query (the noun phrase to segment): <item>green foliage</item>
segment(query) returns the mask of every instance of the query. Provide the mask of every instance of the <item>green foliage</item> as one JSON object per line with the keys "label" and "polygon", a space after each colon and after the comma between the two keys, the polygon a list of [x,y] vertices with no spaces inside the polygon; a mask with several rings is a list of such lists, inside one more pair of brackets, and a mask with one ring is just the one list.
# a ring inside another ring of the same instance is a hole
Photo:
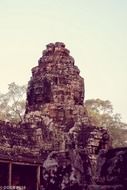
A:
{"label": "green foliage", "polygon": [[22,86],[16,85],[14,82],[8,85],[8,92],[4,94],[0,94],[0,120],[10,121],[14,122],[18,122],[22,121],[23,116],[25,109],[25,100],[26,90],[26,86],[24,85]]}
{"label": "green foliage", "polygon": [[85,104],[86,106],[87,111],[92,125],[94,125],[99,127],[103,127],[108,129],[112,137],[113,141],[113,145],[114,147],[127,146],[127,135],[126,131],[127,127],[127,124],[122,122],[120,114],[114,114],[113,109],[113,107],[110,101],[109,100],[103,101],[105,100],[95,99],[89,99],[91,100],[86,100]]}

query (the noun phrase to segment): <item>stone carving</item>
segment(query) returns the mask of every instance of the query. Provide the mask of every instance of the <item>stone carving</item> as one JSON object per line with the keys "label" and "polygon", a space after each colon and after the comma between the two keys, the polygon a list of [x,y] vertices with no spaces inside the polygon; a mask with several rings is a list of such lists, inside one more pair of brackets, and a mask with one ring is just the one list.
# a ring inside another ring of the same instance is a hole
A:
{"label": "stone carving", "polygon": [[[101,182],[100,173],[104,170],[102,169],[105,159],[104,159],[102,164],[97,164],[97,158],[99,153],[102,149],[106,151],[111,147],[109,133],[105,130],[91,125],[84,105],[85,90],[84,89],[84,79],[80,76],[80,72],[77,66],[75,66],[74,58],[70,54],[69,50],[65,48],[64,44],[60,42],[56,42],[55,44],[51,43],[46,46],[46,50],[43,51],[42,56],[38,61],[38,65],[32,69],[32,76],[28,84],[27,93],[26,110],[23,122],[16,125],[4,122],[0,122],[0,156],[12,160],[25,161],[42,164],[43,168],[42,189],[48,190],[55,188],[55,190],[66,189],[74,189],[79,190],[86,187],[92,188],[91,184],[95,183],[99,179]],[[96,168],[98,173],[98,179],[96,175]]]}

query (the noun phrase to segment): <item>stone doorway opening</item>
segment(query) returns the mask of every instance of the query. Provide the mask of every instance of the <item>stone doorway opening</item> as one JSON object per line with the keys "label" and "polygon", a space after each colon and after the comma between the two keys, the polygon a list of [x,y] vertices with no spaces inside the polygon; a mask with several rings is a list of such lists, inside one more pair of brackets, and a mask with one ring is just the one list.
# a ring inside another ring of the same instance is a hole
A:
{"label": "stone doorway opening", "polygon": [[0,163],[0,186],[2,187],[3,186],[7,186],[8,184],[8,164],[6,163]]}
{"label": "stone doorway opening", "polygon": [[20,165],[14,164],[12,168],[12,186],[19,186],[22,188],[20,189],[27,190],[35,190],[36,188],[37,183],[36,179],[37,171],[36,166],[22,165]]}

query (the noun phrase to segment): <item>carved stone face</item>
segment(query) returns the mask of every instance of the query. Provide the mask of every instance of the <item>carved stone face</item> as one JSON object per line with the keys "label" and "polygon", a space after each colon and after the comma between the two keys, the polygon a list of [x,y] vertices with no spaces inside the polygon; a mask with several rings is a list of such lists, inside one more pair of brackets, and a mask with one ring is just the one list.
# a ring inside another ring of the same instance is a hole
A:
{"label": "carved stone face", "polygon": [[39,60],[39,64],[38,66],[33,68],[32,71],[32,76],[31,80],[29,84],[27,95],[27,100],[28,104],[27,107],[32,106],[33,108],[37,106],[43,105],[47,103],[54,103],[58,102],[64,104],[70,104],[83,105],[84,95],[84,82],[82,78],[79,74],[80,72],[77,66],[74,65],[74,59],[73,57],[69,55],[70,51],[66,49],[64,44],[60,42],[57,42],[54,44],[51,43],[47,45],[47,49],[43,51],[43,55]]}

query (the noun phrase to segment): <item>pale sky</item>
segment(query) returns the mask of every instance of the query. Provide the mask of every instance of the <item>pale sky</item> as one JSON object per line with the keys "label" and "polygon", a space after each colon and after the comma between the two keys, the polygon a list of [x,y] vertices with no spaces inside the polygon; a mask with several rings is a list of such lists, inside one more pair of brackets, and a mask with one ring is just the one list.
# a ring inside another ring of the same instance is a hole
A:
{"label": "pale sky", "polygon": [[71,55],[75,58],[75,62],[81,71],[81,75],[85,78],[86,99],[96,98],[107,99],[111,101],[114,107],[115,111],[121,114],[123,118],[123,121],[127,121],[127,52],[127,0],[0,0],[0,92],[6,92],[9,83],[14,82],[21,85],[27,83],[31,75],[31,68],[37,65],[38,60],[45,48],[45,45],[51,42],[61,41],[65,43],[67,48],[71,51]]}

